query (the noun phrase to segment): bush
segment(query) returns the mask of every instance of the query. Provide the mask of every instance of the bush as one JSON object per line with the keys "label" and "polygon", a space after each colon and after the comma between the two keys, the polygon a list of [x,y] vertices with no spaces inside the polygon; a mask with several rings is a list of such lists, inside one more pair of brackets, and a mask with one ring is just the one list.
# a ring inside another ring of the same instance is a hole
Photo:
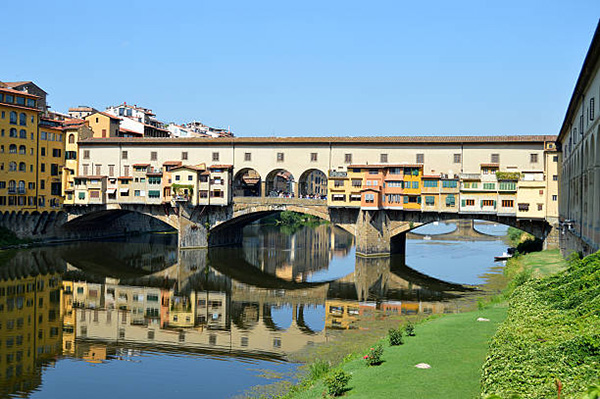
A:
{"label": "bush", "polygon": [[407,336],[415,336],[415,329],[414,325],[410,322],[405,326],[405,331]]}
{"label": "bush", "polygon": [[339,396],[348,390],[347,385],[350,379],[351,379],[351,375],[339,369],[335,370],[325,377],[324,382],[327,390],[327,394],[334,396]]}
{"label": "bush", "polygon": [[368,354],[363,357],[364,358],[367,365],[370,366],[378,365],[382,363],[383,347],[379,344],[374,347],[371,347]]}
{"label": "bush", "polygon": [[310,364],[309,369],[309,378],[313,380],[315,380],[319,379],[325,375],[330,371],[330,364],[327,362],[320,360],[316,360],[314,363]]}
{"label": "bush", "polygon": [[404,344],[403,339],[403,333],[402,329],[390,329],[389,328],[388,335],[390,346],[395,346]]}

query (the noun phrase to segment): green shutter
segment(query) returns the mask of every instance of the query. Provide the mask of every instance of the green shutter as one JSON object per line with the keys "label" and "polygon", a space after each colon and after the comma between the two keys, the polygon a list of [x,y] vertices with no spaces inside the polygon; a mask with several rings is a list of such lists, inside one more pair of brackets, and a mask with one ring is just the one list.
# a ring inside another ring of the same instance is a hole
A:
{"label": "green shutter", "polygon": [[463,199],[461,202],[462,207],[465,207],[466,205],[466,200]]}

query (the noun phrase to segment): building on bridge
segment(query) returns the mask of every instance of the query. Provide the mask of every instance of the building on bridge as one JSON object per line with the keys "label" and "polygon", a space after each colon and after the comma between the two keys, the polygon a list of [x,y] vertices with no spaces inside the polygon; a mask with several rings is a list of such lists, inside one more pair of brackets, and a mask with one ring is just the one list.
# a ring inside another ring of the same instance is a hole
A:
{"label": "building on bridge", "polygon": [[600,22],[599,22],[567,108],[566,114],[558,136],[558,141],[562,154],[562,159],[560,175],[561,197],[560,195],[561,248],[564,254],[577,250],[586,255],[600,249],[600,88]]}

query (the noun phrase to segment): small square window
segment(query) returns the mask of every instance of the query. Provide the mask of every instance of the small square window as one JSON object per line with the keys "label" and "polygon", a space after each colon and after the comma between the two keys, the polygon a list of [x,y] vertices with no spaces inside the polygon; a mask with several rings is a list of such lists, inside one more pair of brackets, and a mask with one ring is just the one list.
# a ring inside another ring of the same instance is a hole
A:
{"label": "small square window", "polygon": [[344,157],[344,162],[348,164],[352,163],[352,154],[345,154]]}
{"label": "small square window", "polygon": [[533,153],[535,154],[530,154],[530,162],[533,163],[537,163],[538,161],[538,154],[537,154]]}
{"label": "small square window", "polygon": [[461,161],[461,155],[459,152],[458,154],[454,154],[453,158],[453,162],[456,163],[460,163]]}
{"label": "small square window", "polygon": [[152,151],[151,153],[151,157],[150,157],[152,161],[156,161],[157,159],[157,153],[156,151]]}
{"label": "small square window", "polygon": [[317,160],[318,154],[316,153],[312,153],[311,152],[310,157],[311,162],[316,162]]}
{"label": "small square window", "polygon": [[247,152],[244,155],[244,161],[248,161],[247,162],[251,161],[251,153]]}
{"label": "small square window", "polygon": [[283,162],[284,160],[284,153],[282,152],[278,152],[277,155],[277,162]]}
{"label": "small square window", "polygon": [[219,161],[219,152],[213,152],[212,155],[212,161]]}
{"label": "small square window", "polygon": [[424,154],[416,154],[416,163],[421,164],[425,163],[424,162]]}
{"label": "small square window", "polygon": [[380,162],[383,163],[387,163],[388,161],[388,154],[380,154]]}
{"label": "small square window", "polygon": [[128,152],[126,151],[122,151],[122,159],[128,159]]}
{"label": "small square window", "polygon": [[182,157],[181,155],[182,160],[188,160],[188,152],[182,152]]}
{"label": "small square window", "polygon": [[495,163],[495,164],[499,163],[500,157],[500,155],[498,154],[491,154],[491,163]]}

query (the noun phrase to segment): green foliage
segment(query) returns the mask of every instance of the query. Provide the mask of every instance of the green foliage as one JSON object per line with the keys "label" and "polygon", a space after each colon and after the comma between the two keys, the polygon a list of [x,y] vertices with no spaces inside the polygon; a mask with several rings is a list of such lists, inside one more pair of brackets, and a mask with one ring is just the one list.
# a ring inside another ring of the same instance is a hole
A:
{"label": "green foliage", "polygon": [[[535,240],[534,236],[519,229],[513,227],[509,227],[507,231],[507,237],[509,242],[511,246],[516,247],[531,240]],[[523,253],[532,252],[531,250],[525,251],[528,247],[523,247],[519,252]],[[529,245],[528,243],[524,245]]]}
{"label": "green foliage", "polygon": [[330,371],[330,363],[325,361],[319,360],[317,360],[309,365],[309,378],[312,380],[317,380],[321,378],[325,375]]}
{"label": "green foliage", "polygon": [[335,396],[340,396],[349,389],[347,386],[352,376],[340,369],[338,369],[333,371],[328,375],[324,379],[324,383],[326,387],[326,391],[328,395]]}
{"label": "green foliage", "polygon": [[21,239],[16,236],[12,231],[6,228],[2,227],[0,227],[0,246],[15,245],[27,243],[31,243],[31,240]]}
{"label": "green foliage", "polygon": [[582,399],[600,399],[600,384],[596,384],[588,387],[588,389],[587,389],[582,397]]}
{"label": "green foliage", "polygon": [[504,172],[498,171],[497,170],[496,175],[497,180],[518,180],[522,177],[520,172]]}
{"label": "green foliage", "polygon": [[515,287],[510,297],[510,308],[507,318],[494,336],[482,374],[482,389],[484,394],[495,394],[505,397],[516,393],[526,399],[557,397],[556,379],[561,380],[563,398],[581,398],[580,393],[600,379],[600,252],[580,260],[574,258],[567,269],[542,279],[529,279],[517,276],[521,284]]}
{"label": "green foliage", "polygon": [[177,194],[182,194],[184,189],[188,189],[188,191],[189,195],[193,195],[193,185],[176,184],[172,184],[171,187],[174,193]]}
{"label": "green foliage", "polygon": [[403,339],[403,330],[401,329],[389,329],[388,333],[388,337],[390,345],[392,346],[396,346],[404,344]]}
{"label": "green foliage", "polygon": [[407,322],[409,323],[405,326],[405,331],[407,336],[415,336],[415,326],[411,322]]}
{"label": "green foliage", "polygon": [[364,358],[367,365],[370,366],[378,365],[382,363],[383,348],[382,345],[378,344],[373,347],[371,347],[368,353],[362,358]]}

